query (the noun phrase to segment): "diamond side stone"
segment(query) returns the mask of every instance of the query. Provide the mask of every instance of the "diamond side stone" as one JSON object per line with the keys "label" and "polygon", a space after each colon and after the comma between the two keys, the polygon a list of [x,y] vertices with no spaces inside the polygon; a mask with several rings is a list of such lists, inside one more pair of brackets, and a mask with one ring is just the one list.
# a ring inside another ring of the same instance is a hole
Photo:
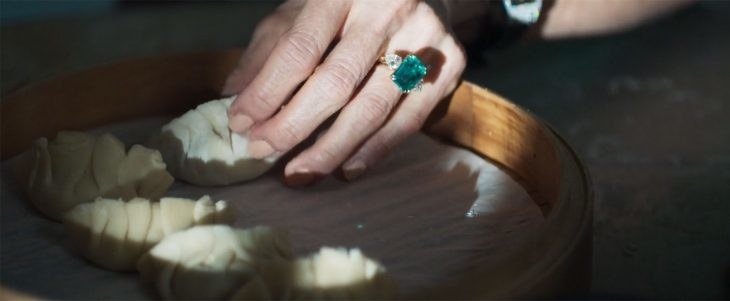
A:
{"label": "diamond side stone", "polygon": [[392,70],[394,70],[398,68],[402,62],[402,58],[396,54],[391,53],[385,55],[385,62],[388,67]]}

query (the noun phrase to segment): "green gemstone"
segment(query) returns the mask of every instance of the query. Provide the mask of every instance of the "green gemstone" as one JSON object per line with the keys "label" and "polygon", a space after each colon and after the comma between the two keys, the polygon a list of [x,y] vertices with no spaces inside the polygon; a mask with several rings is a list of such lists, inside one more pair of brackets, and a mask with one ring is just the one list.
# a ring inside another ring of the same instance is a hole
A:
{"label": "green gemstone", "polygon": [[421,62],[419,58],[414,55],[408,55],[394,72],[391,77],[393,81],[401,91],[407,93],[420,85],[427,72],[427,67]]}

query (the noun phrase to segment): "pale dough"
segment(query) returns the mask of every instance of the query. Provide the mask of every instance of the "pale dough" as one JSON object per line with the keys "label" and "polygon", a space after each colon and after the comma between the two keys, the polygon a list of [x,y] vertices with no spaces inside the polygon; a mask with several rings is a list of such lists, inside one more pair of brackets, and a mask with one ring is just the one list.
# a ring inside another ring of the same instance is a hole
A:
{"label": "pale dough", "polygon": [[289,263],[280,261],[275,265],[265,270],[260,270],[256,277],[242,286],[233,296],[231,300],[374,300],[393,299],[397,297],[397,286],[393,280],[387,277],[384,267],[379,263],[363,255],[359,249],[351,249],[323,247],[319,252],[307,257],[298,259]]}
{"label": "pale dough", "polygon": [[272,157],[261,160],[252,158],[247,151],[248,138],[230,131],[228,127],[228,117],[227,112],[234,98],[230,97],[204,103],[180,116],[164,126],[159,134],[152,136],[149,140],[149,145],[159,150],[170,171],[174,177],[196,185],[209,186],[227,185],[252,179],[258,177],[272,167],[276,159]]}
{"label": "pale dough", "polygon": [[60,221],[64,213],[78,204],[91,201],[98,197],[130,199],[134,197],[142,197],[156,200],[165,193],[174,180],[168,172],[159,152],[138,145],[134,146],[127,152],[123,143],[109,133],[98,137],[82,132],[60,132],[52,142],[43,137],[35,141],[30,152],[30,170],[27,191],[31,204],[50,219]]}
{"label": "pale dough", "polygon": [[116,199],[97,198],[94,202],[79,204],[66,214],[63,221],[66,232],[73,247],[86,259],[106,269],[117,271],[130,271],[135,269],[135,264],[142,255],[166,236],[195,225],[206,224],[231,224],[234,220],[233,214],[225,201],[213,202],[208,196],[204,196],[197,201],[177,198],[163,198],[158,202],[151,202],[147,199],[137,198],[127,201]]}
{"label": "pale dough", "polygon": [[144,280],[153,284],[161,297],[167,300],[187,300],[194,299],[217,300],[226,299],[238,288],[255,276],[257,270],[266,269],[270,262],[288,261],[291,256],[291,248],[285,232],[267,227],[261,226],[249,229],[237,229],[221,225],[197,226],[167,236],[139,260],[137,267]]}

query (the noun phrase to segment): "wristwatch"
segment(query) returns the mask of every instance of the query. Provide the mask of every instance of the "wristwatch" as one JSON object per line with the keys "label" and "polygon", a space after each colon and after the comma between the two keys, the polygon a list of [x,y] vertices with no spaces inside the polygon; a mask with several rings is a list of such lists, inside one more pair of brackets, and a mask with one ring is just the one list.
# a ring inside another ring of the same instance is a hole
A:
{"label": "wristwatch", "polygon": [[543,0],[503,0],[499,1],[490,1],[490,6],[488,10],[486,29],[486,47],[491,48],[502,48],[514,43],[522,37],[529,27],[535,24],[539,21],[541,12],[543,7]]}
{"label": "wristwatch", "polygon": [[536,23],[539,19],[543,3],[543,0],[502,0],[502,5],[506,14],[511,22],[522,24],[528,26]]}

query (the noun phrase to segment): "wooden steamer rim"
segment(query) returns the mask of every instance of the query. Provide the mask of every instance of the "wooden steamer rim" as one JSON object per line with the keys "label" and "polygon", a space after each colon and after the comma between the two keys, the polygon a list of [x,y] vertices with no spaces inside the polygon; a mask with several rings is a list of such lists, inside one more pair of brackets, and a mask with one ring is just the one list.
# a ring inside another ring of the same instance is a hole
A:
{"label": "wooden steamer rim", "polygon": [[[585,296],[590,286],[592,251],[592,214],[593,194],[588,174],[576,155],[562,138],[546,125],[520,107],[485,89],[464,81],[450,98],[444,100],[430,116],[424,132],[468,149],[502,166],[524,185],[546,218],[545,227],[536,242],[505,259],[496,269],[483,270],[476,266],[473,271],[443,288],[416,297],[432,299],[511,298]],[[0,105],[0,126],[1,158],[6,160],[28,148],[34,139],[44,136],[51,137],[60,130],[83,130],[110,123],[145,117],[175,114],[185,111],[203,100],[216,98],[227,73],[235,66],[240,55],[240,50],[171,55],[126,61],[75,73],[22,89],[5,98]],[[540,254],[538,262],[529,262],[527,254]]]}

